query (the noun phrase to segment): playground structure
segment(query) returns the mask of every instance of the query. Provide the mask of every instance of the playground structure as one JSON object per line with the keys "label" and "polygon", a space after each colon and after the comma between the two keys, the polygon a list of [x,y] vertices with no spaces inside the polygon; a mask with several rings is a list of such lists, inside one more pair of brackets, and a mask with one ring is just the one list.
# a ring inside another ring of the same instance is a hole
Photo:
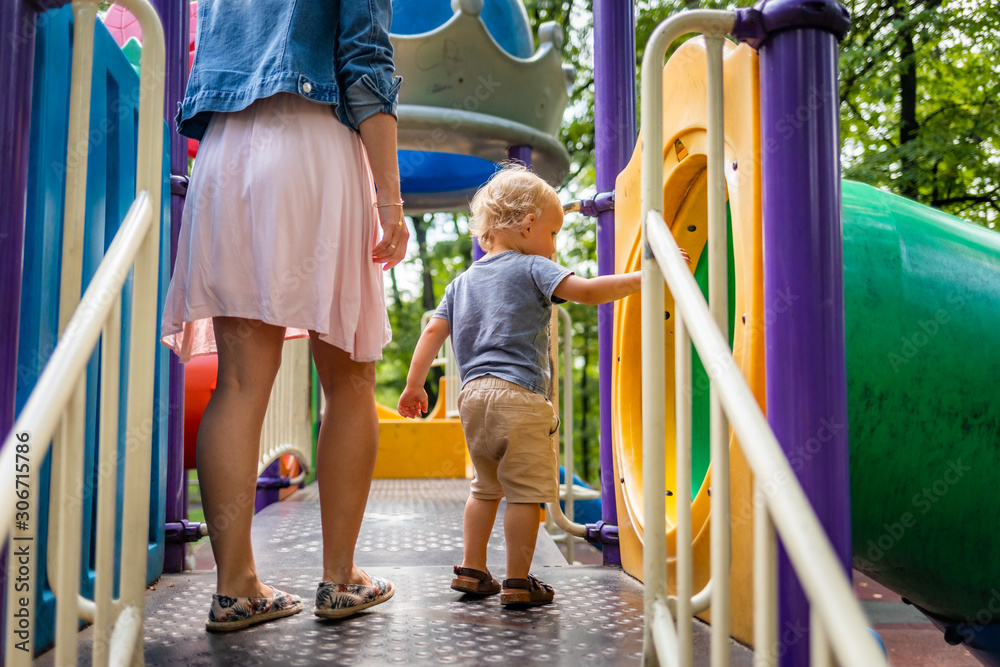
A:
{"label": "playground structure", "polygon": [[[607,193],[616,177],[614,211],[599,196],[589,205],[598,213],[603,272],[622,270],[661,264],[671,290],[662,300],[668,329],[663,345],[650,344],[651,335],[639,334],[641,313],[659,313],[656,281],[663,281],[651,268],[642,293],[622,303],[612,317],[602,310],[601,326],[614,330],[613,342],[602,337],[602,382],[614,383],[601,402],[609,412],[608,464],[604,464],[604,521],[586,527],[584,535],[606,544],[605,561],[613,564],[620,544],[622,567],[646,583],[648,651],[666,663],[677,649],[681,665],[690,654],[684,638],[687,614],[701,613],[712,622],[715,646],[732,636],[758,647],[771,645],[777,629],[775,579],[780,579],[782,620],[807,613],[791,591],[796,572],[808,573],[803,583],[819,610],[812,624],[814,655],[834,652],[842,664],[878,664],[880,659],[837,572],[854,566],[903,594],[938,622],[949,642],[964,642],[984,664],[997,664],[992,615],[985,623],[981,611],[990,608],[994,572],[988,567],[971,572],[964,566],[995,539],[986,529],[956,519],[989,502],[989,481],[1000,417],[982,388],[990,386],[992,365],[964,354],[995,328],[1000,247],[996,234],[862,185],[840,182],[836,164],[836,105],[825,106],[808,121],[820,128],[819,136],[793,136],[794,150],[767,152],[776,130],[773,120],[795,112],[809,101],[773,72],[788,66],[791,34],[805,33],[806,72],[820,91],[835,85],[827,67],[836,61],[837,4],[821,3],[831,15],[815,24],[770,23],[770,35],[758,10],[714,13],[690,12],[656,34],[659,62],[674,36],[703,30],[707,47],[693,40],[678,48],[662,72],[664,109],[647,115],[661,122],[660,130],[645,127],[631,166],[598,154],[598,192]],[[559,152],[527,130],[485,138],[489,124],[472,117],[465,128],[430,148],[456,147],[456,173],[469,167],[463,156],[494,162],[505,154],[558,170]],[[127,533],[150,536],[141,561],[147,581],[155,578],[163,567],[165,531],[187,531],[188,525],[163,529],[163,491],[154,486],[148,530]],[[58,295],[73,292],[73,284],[57,289],[41,266],[50,261],[56,224],[31,247],[37,259],[24,259],[24,285],[36,277],[60,312],[73,312]],[[432,153],[425,141],[445,119],[427,110],[400,108],[401,148]],[[169,487],[176,453],[167,454],[167,414],[160,408],[153,416],[153,480]],[[123,577],[122,598],[134,612],[117,616],[120,627],[141,627],[142,608],[136,545],[129,552],[121,541],[131,569]],[[136,394],[139,356],[132,352],[123,363],[131,375],[119,398],[133,411],[143,403],[162,405],[167,389],[162,369],[155,382],[160,399]],[[669,252],[674,242],[689,249],[701,292],[712,291],[714,334],[683,276],[691,273]],[[59,615],[57,650],[76,630],[74,606],[56,604],[51,591],[40,596],[39,614]],[[426,211],[467,195],[471,185],[458,183],[431,191],[426,184],[414,184]],[[476,19],[484,4],[463,1],[443,31],[485,25]],[[88,375],[90,406],[72,413],[89,420],[79,439],[93,443],[96,408],[97,373]],[[51,45],[73,25],[66,9],[62,17],[42,30],[43,56],[52,58]],[[804,156],[822,172],[800,191],[775,174],[791,178]],[[4,392],[17,388],[22,420],[33,425],[41,418],[24,403],[33,382],[12,384],[4,377]],[[795,569],[778,563],[773,544],[754,541],[778,528]],[[681,377],[673,396],[655,397],[655,368]],[[553,30],[534,62],[564,77],[551,58],[561,40]],[[663,147],[662,176],[639,164],[643,146]],[[82,282],[98,285],[100,255],[113,255],[89,236],[93,258]],[[41,333],[53,327],[51,304],[34,323],[21,314],[21,328]],[[58,370],[60,359],[83,358],[73,363],[80,373],[89,354],[58,347],[48,365]],[[87,180],[66,171],[66,220],[81,218],[72,208],[70,194]],[[603,30],[622,30],[623,18],[608,11],[594,27],[599,41]],[[151,193],[163,179],[161,164],[154,180],[148,166],[135,191]],[[125,62],[98,29],[110,72]],[[32,430],[35,457],[57,423],[51,414],[46,429]],[[63,536],[60,551],[62,573],[71,570],[76,557]],[[684,361],[688,330],[706,363]],[[423,174],[438,156],[401,156],[401,165],[419,163]],[[146,204],[140,194],[135,215],[152,221],[159,206]],[[96,616],[104,634],[110,635],[108,607],[97,601]],[[417,442],[432,425],[412,424],[403,442]],[[660,537],[646,519],[662,514],[671,533]],[[106,187],[117,187],[115,201],[132,201],[128,179]],[[122,208],[107,212],[109,240],[125,212]],[[727,332],[735,364],[720,362],[718,343],[725,345]],[[747,45],[736,47],[721,38],[732,32],[759,49],[759,56]],[[829,549],[806,503],[807,496],[829,536]],[[160,237],[159,268],[162,285],[168,244]],[[664,454],[664,441],[677,463],[649,464]],[[137,324],[123,330],[122,339],[136,345]],[[137,277],[132,286],[134,300],[157,290],[141,290]],[[777,439],[764,426],[760,406],[765,406]],[[56,66],[43,58],[35,73],[48,74]],[[721,417],[720,399],[733,422],[734,435]],[[705,74],[707,64],[724,61],[727,69]],[[821,323],[804,333],[789,321]],[[639,356],[640,339],[654,356],[652,362]],[[667,579],[675,589],[673,607],[667,604]],[[690,430],[693,454],[679,446]],[[786,449],[787,461],[774,458],[778,442]],[[708,122],[724,108],[724,126]],[[647,45],[649,63],[657,63],[657,50]],[[71,511],[63,509],[61,524],[74,522]],[[674,558],[691,543],[691,559]],[[101,557],[102,564],[115,561],[113,548]],[[416,43],[407,62],[420,63]],[[818,219],[815,238],[802,235]],[[160,133],[145,127],[140,142]],[[677,472],[691,469],[693,478],[686,483]],[[39,346],[35,355],[40,369],[46,355]],[[729,514],[729,522],[711,522],[710,517]],[[723,272],[713,281],[706,278],[713,267]],[[795,658],[782,656],[782,664],[803,664]],[[764,654],[764,664],[777,663],[777,656]],[[3,453],[5,466],[11,453],[9,439]],[[62,471],[82,467],[68,459]],[[134,421],[128,421],[122,432],[134,433]],[[706,616],[709,607],[730,612]],[[77,18],[76,27],[85,33],[89,26]],[[158,66],[147,54],[143,68]],[[606,76],[610,70],[599,61],[597,71]],[[164,368],[164,351],[158,350],[157,363]],[[538,143],[514,144],[514,136]],[[44,477],[39,458],[31,466]],[[144,97],[143,109],[159,104]],[[7,646],[16,638],[8,625]],[[35,95],[53,94],[36,85]],[[618,145],[619,158],[632,149]],[[712,471],[718,479],[709,495]],[[795,647],[808,653],[809,641]],[[659,416],[662,423],[641,423]],[[793,480],[797,473],[805,494]],[[20,300],[30,309],[35,300]]]}

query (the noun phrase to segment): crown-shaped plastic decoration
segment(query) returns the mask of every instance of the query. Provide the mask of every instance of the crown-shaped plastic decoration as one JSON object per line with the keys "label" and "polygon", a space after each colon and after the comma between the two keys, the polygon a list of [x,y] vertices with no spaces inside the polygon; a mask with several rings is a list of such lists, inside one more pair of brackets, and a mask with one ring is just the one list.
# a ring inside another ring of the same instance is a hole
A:
{"label": "crown-shaped plastic decoration", "polygon": [[561,26],[550,22],[540,26],[538,35],[539,47],[531,58],[520,58],[510,54],[494,40],[480,16],[484,5],[483,0],[452,0],[453,18],[432,31],[411,35],[392,35],[396,73],[404,78],[399,99],[399,143],[401,149],[470,155],[498,162],[506,158],[508,146],[527,145],[532,147],[533,170],[551,183],[559,185],[567,173],[569,157],[564,148],[555,138],[568,102],[568,87],[572,79],[572,67],[563,67],[561,55],[564,38]]}

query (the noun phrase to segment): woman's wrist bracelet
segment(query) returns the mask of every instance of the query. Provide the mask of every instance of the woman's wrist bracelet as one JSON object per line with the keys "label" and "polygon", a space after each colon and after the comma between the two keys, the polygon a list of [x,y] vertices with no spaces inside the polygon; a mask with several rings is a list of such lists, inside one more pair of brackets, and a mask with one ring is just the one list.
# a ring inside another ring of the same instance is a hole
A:
{"label": "woman's wrist bracelet", "polygon": [[398,206],[402,207],[405,201],[401,199],[397,202],[386,203],[380,204],[376,203],[374,207],[378,208],[394,206]]}

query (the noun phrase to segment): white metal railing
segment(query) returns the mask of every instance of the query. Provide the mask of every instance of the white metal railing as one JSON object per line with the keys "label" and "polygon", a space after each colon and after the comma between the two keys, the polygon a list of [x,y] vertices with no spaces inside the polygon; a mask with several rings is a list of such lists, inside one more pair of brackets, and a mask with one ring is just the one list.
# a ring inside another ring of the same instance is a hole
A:
{"label": "white metal railing", "polygon": [[[60,304],[60,336],[55,349],[0,453],[0,475],[14,481],[0,496],[0,537],[8,546],[6,665],[29,665],[33,652],[37,538],[39,470],[52,443],[49,556],[49,581],[57,600],[55,665],[76,664],[78,619],[95,623],[92,662],[98,666],[142,661],[141,648],[147,562],[154,365],[157,344],[156,323],[162,154],[165,47],[162,26],[148,0],[118,0],[136,16],[145,36],[140,86],[136,197],[81,300],[77,301],[82,281],[82,243],[85,217],[91,75],[97,0],[73,0],[74,26]],[[83,460],[86,390],[86,365],[101,340],[100,455],[97,495],[95,602],[80,597],[81,529],[83,522]],[[124,496],[120,569],[115,571],[115,553],[119,394],[122,287],[131,270],[133,274],[125,445]],[[19,576],[26,573],[30,590],[15,591]],[[119,599],[112,598],[116,573],[119,578]],[[14,611],[26,610],[14,623]]]}
{"label": "white metal railing", "polygon": [[[566,510],[564,514],[559,502],[547,503],[547,529],[551,533],[553,529],[549,522],[564,530],[565,536],[554,536],[554,540],[564,539],[567,545],[566,558],[572,564],[575,560],[575,539],[586,537],[586,526],[575,521],[575,499],[588,500],[600,498],[600,492],[580,486],[575,485],[573,387],[572,320],[567,310],[559,305],[555,307],[561,327],[556,329],[556,339],[562,332],[562,354],[563,454],[564,482],[559,485],[559,499],[565,501]],[[555,371],[557,375],[559,366],[556,362]],[[557,355],[553,355],[553,359],[558,359]]]}
{"label": "white metal railing", "polygon": [[[775,528],[810,601],[813,664],[830,664],[834,655],[841,665],[885,666],[886,660],[866,628],[865,617],[831,545],[746,382],[722,332],[728,330],[727,313],[725,182],[723,172],[722,42],[734,27],[735,13],[727,11],[697,10],[680,13],[657,27],[646,45],[641,79],[642,199],[642,380],[645,624],[643,664],[692,665],[692,609],[691,498],[691,342],[703,360],[712,360],[710,424],[712,465],[711,548],[712,666],[721,667],[729,664],[729,629],[730,505],[728,456],[729,418],[755,479],[777,482],[754,514],[754,620],[755,666],[776,665],[778,652],[771,650],[777,640]],[[662,64],[667,48],[676,38],[689,33],[703,33],[707,47],[708,131],[708,248],[710,307],[705,301],[663,217]],[[673,619],[667,597],[666,557],[665,507],[664,324],[662,314],[665,281],[675,300],[676,401],[675,406],[677,473],[677,593]]]}
{"label": "white metal railing", "polygon": [[300,473],[289,481],[291,486],[296,486],[304,480],[312,465],[312,437],[310,413],[310,339],[304,338],[284,342],[281,364],[270,395],[262,429],[258,465],[258,478],[269,465],[287,453],[295,456],[301,467]]}

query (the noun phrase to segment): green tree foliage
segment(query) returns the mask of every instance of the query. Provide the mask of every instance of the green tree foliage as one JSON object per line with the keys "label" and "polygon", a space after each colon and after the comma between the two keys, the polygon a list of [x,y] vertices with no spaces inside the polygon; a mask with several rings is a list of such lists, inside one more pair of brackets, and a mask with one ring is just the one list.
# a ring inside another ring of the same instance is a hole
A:
{"label": "green tree foliage", "polygon": [[[891,190],[986,225],[996,220],[1000,166],[998,101],[1000,97],[1000,11],[995,3],[982,4],[974,0],[856,0],[848,4],[854,26],[841,46],[841,104],[845,176]],[[388,281],[394,337],[379,368],[379,400],[393,407],[405,384],[406,369],[419,333],[420,316],[442,297],[444,286],[471,263],[471,245],[465,212],[431,215],[418,220],[424,247],[411,254],[410,281],[394,286]],[[526,0],[525,5],[534,33],[545,21],[557,21],[565,32],[564,61],[576,68],[569,105],[559,137],[571,155],[571,173],[561,191],[564,200],[595,195],[594,68],[592,0]],[[597,307],[567,304],[573,322],[575,451],[578,473],[594,485],[599,482],[599,429]],[[559,242],[559,261],[584,276],[597,275],[595,220],[572,213],[567,216]],[[752,5],[754,0],[664,0],[635,0],[637,69],[647,40],[658,24],[679,10],[694,8],[727,8]]]}
{"label": "green tree foliage", "polygon": [[845,177],[875,185],[993,228],[1000,212],[1000,8],[996,3],[981,3],[974,0],[857,0],[848,5],[853,25],[841,48],[841,129],[844,145],[843,158]]}

